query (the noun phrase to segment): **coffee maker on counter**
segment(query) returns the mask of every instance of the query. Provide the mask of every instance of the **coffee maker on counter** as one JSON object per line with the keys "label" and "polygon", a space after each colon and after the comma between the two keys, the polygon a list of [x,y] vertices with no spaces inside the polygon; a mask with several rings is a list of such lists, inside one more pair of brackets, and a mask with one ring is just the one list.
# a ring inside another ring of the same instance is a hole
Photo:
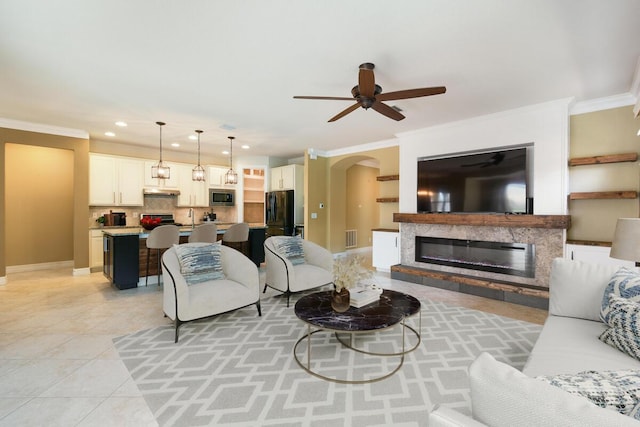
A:
{"label": "coffee maker on counter", "polygon": [[126,226],[126,213],[122,212],[116,212],[110,211],[110,213],[103,215],[105,219],[104,226]]}

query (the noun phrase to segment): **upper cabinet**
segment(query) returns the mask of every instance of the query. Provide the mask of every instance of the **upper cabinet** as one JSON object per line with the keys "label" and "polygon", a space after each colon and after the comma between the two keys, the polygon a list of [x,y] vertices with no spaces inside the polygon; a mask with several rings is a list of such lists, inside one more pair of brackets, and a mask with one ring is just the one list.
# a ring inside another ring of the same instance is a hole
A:
{"label": "upper cabinet", "polygon": [[229,169],[224,167],[214,166],[208,166],[208,177],[209,187],[214,188],[235,188],[235,184],[225,184],[225,175]]}
{"label": "upper cabinet", "polygon": [[303,166],[295,164],[270,169],[271,176],[270,181],[270,191],[285,190],[302,190],[304,175],[304,170]]}
{"label": "upper cabinet", "polygon": [[144,188],[151,188],[178,189],[179,174],[178,170],[179,166],[177,164],[169,162],[162,162],[170,167],[170,177],[167,179],[162,179],[152,178],[152,167],[158,163],[158,161],[146,160],[148,161],[144,161]]}
{"label": "upper cabinet", "polygon": [[175,173],[178,181],[178,188],[180,192],[177,199],[177,206],[190,207],[208,207],[208,187],[206,181],[193,181],[192,176],[193,165],[185,164],[176,165]]}
{"label": "upper cabinet", "polygon": [[140,206],[144,204],[142,191],[143,183],[144,164],[142,160],[95,154],[90,154],[90,191],[89,204],[97,206],[105,205],[110,206]]}

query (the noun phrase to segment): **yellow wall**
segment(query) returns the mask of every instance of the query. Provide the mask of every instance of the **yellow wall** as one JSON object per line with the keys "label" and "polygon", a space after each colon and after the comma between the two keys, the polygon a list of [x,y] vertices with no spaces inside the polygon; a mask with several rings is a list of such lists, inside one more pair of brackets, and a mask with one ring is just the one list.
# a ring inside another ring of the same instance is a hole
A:
{"label": "yellow wall", "polygon": [[[571,116],[570,122],[570,158],[586,157],[637,152],[640,139],[637,135],[640,121],[634,119],[631,106]],[[592,200],[573,200],[569,202],[569,211],[572,223],[567,235],[569,240],[578,240],[611,242],[617,219],[621,217],[638,217],[638,199],[622,199],[612,200],[594,199]],[[640,178],[638,162],[579,166],[569,167],[569,192],[591,192],[625,190],[638,191]]]}
{"label": "yellow wall", "polygon": [[[0,128],[0,180],[0,242],[0,277],[6,276],[7,254],[12,248],[6,245],[7,227],[26,227],[32,225],[28,223],[12,224],[7,223],[6,186],[5,172],[8,166],[6,162],[6,148],[8,144],[14,144],[70,150],[73,154],[73,163],[72,170],[73,180],[72,221],[73,251],[74,269],[89,269],[89,242],[87,228],[87,219],[89,214],[88,201],[89,172],[88,167],[89,141],[85,139]],[[56,209],[56,206],[43,206],[42,209]],[[46,259],[44,255],[36,255],[36,259]],[[49,183],[45,179],[41,184],[46,187]],[[41,247],[35,247],[33,251],[41,251]],[[55,223],[48,226],[55,227]],[[25,197],[32,197],[30,194]]]}
{"label": "yellow wall", "polygon": [[73,260],[73,152],[69,150],[8,143],[5,147],[6,162],[5,175],[6,184],[5,199],[6,203],[5,216],[7,224],[5,242],[10,249],[6,255],[6,266],[12,266]]}
{"label": "yellow wall", "polygon": [[[380,149],[363,151],[356,154],[351,154],[326,158],[318,156],[317,160],[310,160],[305,155],[305,196],[308,202],[305,208],[305,234],[306,238],[327,248],[335,253],[345,251],[345,231],[347,227],[347,212],[346,208],[347,192],[347,169],[360,161],[373,159],[378,161],[380,175],[391,175],[398,174],[399,164],[399,146],[394,146]],[[378,224],[373,228],[398,228],[398,224],[393,223],[393,213],[398,211],[398,203],[379,203],[377,207],[378,211]],[[384,186],[379,185],[380,197],[398,195],[398,181],[393,181]],[[314,212],[318,214],[318,218],[312,220],[310,216]],[[324,203],[324,209],[317,208],[320,201]]]}
{"label": "yellow wall", "polygon": [[349,231],[353,229],[357,230],[357,247],[366,247],[372,245],[372,229],[377,227],[379,222],[379,211],[376,200],[379,194],[379,184],[376,178],[379,174],[379,169],[360,165],[355,165],[346,170],[347,183],[346,188],[347,193],[346,200],[346,227]]}

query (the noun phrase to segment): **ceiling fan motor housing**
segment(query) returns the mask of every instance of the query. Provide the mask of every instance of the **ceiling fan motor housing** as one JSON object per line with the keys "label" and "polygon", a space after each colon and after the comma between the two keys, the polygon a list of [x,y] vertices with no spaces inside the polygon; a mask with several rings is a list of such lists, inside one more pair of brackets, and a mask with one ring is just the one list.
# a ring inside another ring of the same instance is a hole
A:
{"label": "ceiling fan motor housing", "polygon": [[[360,93],[359,86],[357,85],[352,88],[351,92],[353,96],[360,104],[363,108],[368,109],[373,105],[375,101],[375,97],[370,98],[361,96]],[[382,91],[381,86],[375,84],[374,95],[379,95]]]}

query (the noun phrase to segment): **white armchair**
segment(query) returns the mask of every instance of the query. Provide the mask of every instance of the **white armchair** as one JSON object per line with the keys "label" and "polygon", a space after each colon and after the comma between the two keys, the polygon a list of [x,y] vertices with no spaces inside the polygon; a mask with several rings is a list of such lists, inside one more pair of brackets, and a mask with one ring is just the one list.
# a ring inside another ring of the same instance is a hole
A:
{"label": "white armchair", "polygon": [[[267,286],[285,293],[287,297],[287,307],[291,293],[302,291],[333,283],[333,256],[330,251],[315,243],[295,237],[285,236],[272,236],[265,240],[264,244],[265,252],[266,279],[263,292],[267,290]],[[286,241],[283,239],[300,239],[305,258],[297,261],[287,257],[282,249],[282,244]]]}
{"label": "white armchair", "polygon": [[[162,257],[162,264],[164,284],[163,297],[163,309],[166,316],[175,321],[175,342],[178,342],[178,329],[182,323],[215,315],[255,304],[257,308],[259,317],[261,315],[259,274],[256,265],[244,255],[234,249],[221,245],[217,245],[220,249],[220,261],[224,278],[189,284],[182,273],[179,259],[175,246],[167,250]],[[207,243],[190,243],[180,246],[189,246],[194,247],[211,245]]]}

